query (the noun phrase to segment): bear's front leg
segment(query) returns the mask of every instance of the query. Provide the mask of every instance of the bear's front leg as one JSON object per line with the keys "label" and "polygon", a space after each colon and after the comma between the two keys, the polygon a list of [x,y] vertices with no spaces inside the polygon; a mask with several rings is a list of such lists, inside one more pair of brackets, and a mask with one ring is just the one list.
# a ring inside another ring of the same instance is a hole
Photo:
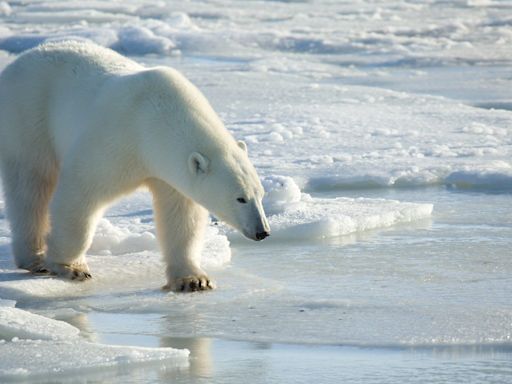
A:
{"label": "bear's front leg", "polygon": [[153,195],[153,200],[157,233],[166,266],[167,284],[162,288],[178,292],[185,292],[209,290],[215,288],[214,283],[200,267],[200,259],[204,236],[204,232],[208,218],[208,213],[203,207],[196,203],[162,181],[156,179],[152,179],[147,183]]}

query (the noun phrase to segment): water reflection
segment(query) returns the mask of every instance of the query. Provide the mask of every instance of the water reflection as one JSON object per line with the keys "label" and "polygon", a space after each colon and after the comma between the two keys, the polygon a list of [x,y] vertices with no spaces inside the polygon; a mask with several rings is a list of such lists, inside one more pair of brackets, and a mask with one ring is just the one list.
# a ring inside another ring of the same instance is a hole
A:
{"label": "water reflection", "polygon": [[[164,337],[160,337],[160,347],[168,347],[178,349],[188,349],[190,352],[188,375],[193,377],[204,378],[211,378],[214,373],[214,365],[212,353],[212,339],[197,337],[199,338],[189,337]],[[176,372],[165,372],[162,376],[162,378],[176,378]]]}
{"label": "water reflection", "polygon": [[388,376],[382,383],[398,382],[413,371],[421,372],[423,376],[443,371],[446,376],[461,378],[461,367],[468,366],[483,377],[497,371],[502,379],[511,379],[512,373],[507,367],[512,357],[512,343],[482,345],[410,346],[392,345],[377,347],[370,346],[282,344],[245,341],[234,341],[203,337],[177,337],[172,335],[177,321],[203,321],[197,313],[193,314],[184,312],[179,318],[150,314],[120,314],[98,313],[80,314],[66,320],[81,329],[88,339],[110,344],[133,345],[155,347],[166,347],[190,350],[189,367],[179,369],[162,363],[124,368],[125,373],[117,370],[114,382],[133,383],[142,378],[152,377],[154,383],[172,383],[208,382],[220,379],[227,383],[238,383],[248,380],[252,383],[265,383],[280,377],[284,380],[307,382],[319,376],[330,382],[335,379],[356,380],[362,379],[360,372],[379,374],[384,370]]}

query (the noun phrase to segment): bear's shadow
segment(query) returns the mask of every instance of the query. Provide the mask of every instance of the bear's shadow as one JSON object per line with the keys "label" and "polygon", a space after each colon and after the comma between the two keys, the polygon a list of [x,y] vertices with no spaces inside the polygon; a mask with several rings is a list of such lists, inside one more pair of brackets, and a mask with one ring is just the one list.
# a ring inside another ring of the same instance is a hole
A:
{"label": "bear's shadow", "polygon": [[37,278],[44,279],[51,277],[47,275],[35,275],[25,270],[17,268],[14,263],[10,244],[5,244],[0,246],[0,270],[4,270],[0,274],[0,282],[4,281],[8,281],[25,280]]}

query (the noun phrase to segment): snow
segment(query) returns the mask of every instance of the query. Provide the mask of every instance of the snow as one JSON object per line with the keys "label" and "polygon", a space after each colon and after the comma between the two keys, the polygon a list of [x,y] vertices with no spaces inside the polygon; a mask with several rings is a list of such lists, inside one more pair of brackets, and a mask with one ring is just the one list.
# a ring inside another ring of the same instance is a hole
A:
{"label": "snow", "polygon": [[143,27],[127,26],[118,31],[118,41],[111,47],[127,55],[142,55],[150,53],[155,53],[164,54],[171,51],[175,46],[173,42],[167,38],[155,35],[150,29]]}
{"label": "snow", "polygon": [[[208,227],[201,263],[217,282],[218,289],[206,294],[181,295],[163,292],[164,269],[155,232],[150,194],[140,190],[115,204],[100,221],[87,257],[94,279],[81,284],[50,277],[30,275],[14,267],[10,251],[11,236],[0,196],[0,340],[0,381],[45,378],[81,371],[86,380],[93,371],[108,371],[105,381],[113,381],[117,368],[153,362],[172,368],[189,367],[187,352],[163,347],[167,337],[214,338],[268,343],[279,342],[413,348],[471,345],[477,350],[510,345],[511,240],[512,130],[510,67],[512,63],[511,3],[504,1],[365,1],[346,2],[230,1],[179,2],[170,0],[74,1],[0,1],[0,68],[16,58],[18,54],[47,40],[86,39],[114,49],[147,65],[169,65],[178,69],[200,87],[235,137],[246,142],[265,189],[264,205],[272,228],[271,238],[255,244],[213,219]],[[151,336],[159,340],[149,348],[100,344],[105,325],[94,318],[115,316],[114,328],[131,335],[134,343]],[[446,381],[460,381],[458,364]]]}
{"label": "snow", "polygon": [[279,176],[273,175],[262,180],[262,184],[264,188],[265,192],[263,201],[265,212],[270,215],[283,212],[286,208],[294,207],[301,202],[301,191],[295,181],[291,177]]}
{"label": "snow", "polygon": [[[125,259],[134,254],[147,251],[155,255],[160,249],[156,238],[151,206],[150,197],[147,192],[141,191],[134,195],[130,200],[126,200],[115,206],[107,216],[99,221],[89,252],[94,255],[126,255]],[[231,257],[229,242],[225,236],[219,233],[217,228],[209,226],[205,235],[205,249],[202,254],[201,265],[208,267],[220,267],[230,261]],[[160,265],[159,257],[155,257],[155,262]]]}
{"label": "snow", "polygon": [[5,16],[7,16],[11,14],[12,12],[12,10],[8,2],[3,1],[1,2],[0,3],[0,15]]}
{"label": "snow", "polygon": [[[510,166],[511,118],[507,111],[493,111],[469,107],[458,102],[437,97],[422,96],[366,87],[344,87],[324,83],[320,88],[306,89],[292,80],[288,81],[270,75],[254,80],[240,74],[238,82],[246,85],[237,92],[238,102],[232,105],[229,112],[238,114],[236,120],[227,119],[230,127],[240,138],[247,138],[250,153],[263,170],[294,178],[305,189],[314,191],[376,186],[374,187],[445,185],[451,184],[447,178],[453,173],[471,167],[477,171],[485,166],[487,172],[491,169],[497,174],[505,174]],[[265,105],[263,122],[253,123],[249,115],[243,116],[254,108],[250,105],[254,99],[286,99],[288,94],[294,94],[295,112],[290,116],[290,105],[275,103]],[[267,139],[275,132],[272,125],[277,121],[286,121],[283,129],[301,126],[303,133],[287,139],[285,152],[282,142]],[[372,114],[368,113],[370,95],[373,99],[371,106]],[[344,102],[344,95],[350,95],[352,102]],[[320,104],[322,109],[322,118],[317,117]],[[229,96],[230,89],[226,92],[220,98]],[[502,187],[509,190],[509,186],[506,182]],[[280,84],[273,90],[271,84]],[[336,141],[332,137],[343,138]],[[479,176],[475,174],[475,183]]]}

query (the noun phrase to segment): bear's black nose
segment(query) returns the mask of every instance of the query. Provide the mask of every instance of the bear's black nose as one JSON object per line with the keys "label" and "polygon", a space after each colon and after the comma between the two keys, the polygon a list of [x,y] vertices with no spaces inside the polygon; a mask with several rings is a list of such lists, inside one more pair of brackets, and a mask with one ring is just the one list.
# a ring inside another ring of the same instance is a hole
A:
{"label": "bear's black nose", "polygon": [[265,231],[261,232],[256,233],[256,239],[258,240],[262,240],[269,236],[270,234],[269,232]]}

